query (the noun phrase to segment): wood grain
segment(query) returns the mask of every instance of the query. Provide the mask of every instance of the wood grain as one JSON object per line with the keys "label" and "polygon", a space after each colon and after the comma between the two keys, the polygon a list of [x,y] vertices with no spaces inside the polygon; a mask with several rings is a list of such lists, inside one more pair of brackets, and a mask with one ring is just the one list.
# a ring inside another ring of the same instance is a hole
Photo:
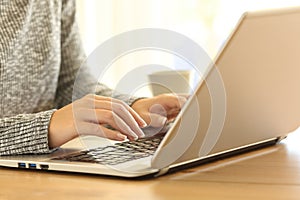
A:
{"label": "wood grain", "polygon": [[13,199],[48,199],[63,200],[67,199],[78,200],[97,200],[102,199],[106,200],[125,199],[161,200],[192,199],[240,199],[246,200],[251,199],[300,199],[300,130],[298,129],[278,145],[259,150],[200,166],[153,179],[139,180],[131,180],[93,175],[68,173],[46,172],[0,168],[0,200]]}

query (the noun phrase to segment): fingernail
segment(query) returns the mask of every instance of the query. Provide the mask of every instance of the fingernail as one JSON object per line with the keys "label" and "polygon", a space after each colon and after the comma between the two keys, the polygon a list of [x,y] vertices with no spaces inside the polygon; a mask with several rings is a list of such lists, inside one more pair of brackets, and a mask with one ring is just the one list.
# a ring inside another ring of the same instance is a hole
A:
{"label": "fingernail", "polygon": [[[145,137],[145,135],[143,131],[141,130],[143,129],[140,129],[138,130],[140,137]],[[143,128],[146,126],[142,127]]]}
{"label": "fingernail", "polygon": [[143,128],[149,125],[144,121],[142,121],[141,129],[142,128]]}
{"label": "fingernail", "polygon": [[135,133],[136,132],[130,131],[131,136],[135,139],[133,140],[137,140],[138,138],[137,134]]}
{"label": "fingernail", "polygon": [[132,137],[134,137],[134,140],[137,140],[139,137],[136,135]]}
{"label": "fingernail", "polygon": [[123,140],[127,139],[127,136],[120,133],[118,133],[117,136],[119,139]]}
{"label": "fingernail", "polygon": [[162,116],[158,118],[158,124],[159,122],[161,126],[164,126],[166,124],[167,118]]}
{"label": "fingernail", "polygon": [[186,102],[187,100],[187,98],[180,96],[178,98],[181,109]]}
{"label": "fingernail", "polygon": [[138,120],[139,127],[143,128],[147,126],[147,123],[141,118],[142,119]]}

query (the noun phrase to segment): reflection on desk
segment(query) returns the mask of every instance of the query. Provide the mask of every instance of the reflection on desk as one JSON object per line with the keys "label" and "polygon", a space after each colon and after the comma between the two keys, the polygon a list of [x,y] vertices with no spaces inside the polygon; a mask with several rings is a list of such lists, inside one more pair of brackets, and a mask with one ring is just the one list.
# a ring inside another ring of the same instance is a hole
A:
{"label": "reflection on desk", "polygon": [[300,191],[300,145],[298,145],[300,138],[300,128],[278,145],[258,150],[229,158],[182,171],[154,179],[140,180],[130,180],[93,175],[65,173],[23,170],[0,168],[0,199],[56,199],[54,200],[67,199],[77,200],[103,199],[107,200],[114,199],[147,199],[151,200],[160,199],[223,199],[273,199],[299,199]]}

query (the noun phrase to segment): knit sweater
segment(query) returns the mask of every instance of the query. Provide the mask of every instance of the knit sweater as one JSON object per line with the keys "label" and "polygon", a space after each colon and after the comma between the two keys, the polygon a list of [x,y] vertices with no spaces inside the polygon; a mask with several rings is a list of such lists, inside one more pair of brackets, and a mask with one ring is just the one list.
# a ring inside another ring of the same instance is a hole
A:
{"label": "knit sweater", "polygon": [[[94,93],[105,96],[112,96],[113,91],[104,85],[98,83],[95,90],[95,81],[89,73],[87,66],[81,66],[85,59],[85,55],[82,48],[75,18],[75,0],[1,0],[0,5],[0,116],[0,155],[24,154],[33,153],[47,153],[51,151],[48,144],[48,126],[52,115],[55,110],[72,102],[73,85],[75,80],[77,71],[82,67],[83,78],[80,81],[78,91],[83,91],[75,97],[79,98],[88,93],[95,91]],[[113,96],[129,103],[135,99],[125,95]]]}

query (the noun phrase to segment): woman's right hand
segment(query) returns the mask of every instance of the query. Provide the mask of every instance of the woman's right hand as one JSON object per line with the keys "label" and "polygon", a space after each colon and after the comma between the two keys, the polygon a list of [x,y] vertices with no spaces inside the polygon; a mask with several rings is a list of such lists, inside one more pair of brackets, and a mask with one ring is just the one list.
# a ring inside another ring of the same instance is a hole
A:
{"label": "woman's right hand", "polygon": [[[140,127],[143,127],[147,125],[145,121],[129,106],[123,101],[107,97],[90,94],[54,112],[51,118],[49,126],[49,146],[52,148],[57,147],[80,135],[95,135],[115,140],[122,141],[127,138],[133,140],[145,136]],[[107,128],[107,124],[115,129],[115,130]]]}

